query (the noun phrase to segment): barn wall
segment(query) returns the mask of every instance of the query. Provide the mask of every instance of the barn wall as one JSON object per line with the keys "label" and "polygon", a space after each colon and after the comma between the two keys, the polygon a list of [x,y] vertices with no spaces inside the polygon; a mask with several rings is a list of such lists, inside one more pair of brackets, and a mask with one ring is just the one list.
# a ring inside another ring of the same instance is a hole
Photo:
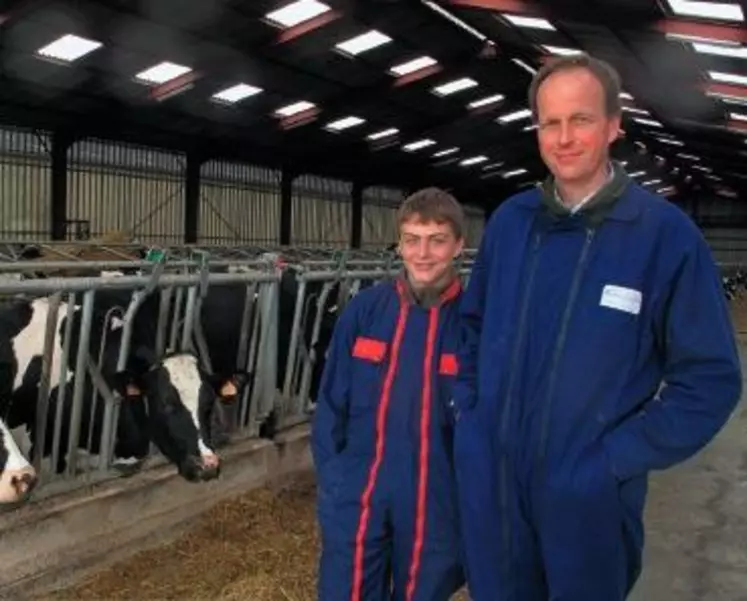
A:
{"label": "barn wall", "polygon": [[184,242],[184,210],[186,155],[127,144],[116,144],[93,139],[75,142],[68,151],[68,220],[89,221],[91,237],[99,237],[111,231],[122,231],[141,242],[166,244]]}
{"label": "barn wall", "polygon": [[363,190],[362,197],[362,215],[361,248],[384,248],[397,242],[398,236],[396,221],[396,212],[404,197],[403,191],[398,189],[383,187],[368,187]]}
{"label": "barn wall", "polygon": [[198,243],[236,245],[242,244],[259,245],[279,245],[281,200],[281,172],[256,166],[218,161],[210,161],[202,165],[200,175],[200,194]]}
{"label": "barn wall", "polygon": [[703,233],[711,248],[716,261],[722,263],[740,263],[747,266],[747,232],[739,229],[704,229]]}
{"label": "barn wall", "polygon": [[51,139],[47,132],[32,132],[19,129],[0,129],[0,237],[9,240],[45,240],[50,238],[51,226]]}
{"label": "barn wall", "polygon": [[352,227],[352,204],[351,200],[352,186],[351,182],[325,178],[313,175],[303,175],[294,179],[292,187],[292,207],[291,244],[310,247],[337,247],[344,248],[350,246]]}
{"label": "barn wall", "polygon": [[465,206],[465,246],[468,248],[477,248],[481,242],[485,223],[485,212],[477,207]]}
{"label": "barn wall", "polygon": [[187,482],[177,476],[172,466],[155,467],[130,478],[117,480],[38,502],[0,516],[0,589],[2,598],[15,599],[37,598],[56,588],[66,586],[87,574],[145,548],[162,544],[197,517],[219,502],[273,481],[312,469],[308,426],[301,426],[280,435],[275,442],[251,440],[234,444],[222,454],[223,463],[220,480],[199,484]]}

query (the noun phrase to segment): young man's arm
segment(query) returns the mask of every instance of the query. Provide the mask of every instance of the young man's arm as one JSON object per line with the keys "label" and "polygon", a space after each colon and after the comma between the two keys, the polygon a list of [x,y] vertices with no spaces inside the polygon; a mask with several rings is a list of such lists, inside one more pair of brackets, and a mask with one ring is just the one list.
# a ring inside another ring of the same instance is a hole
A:
{"label": "young man's arm", "polygon": [[351,355],[357,328],[356,302],[354,298],[345,308],[336,323],[328,350],[326,361],[320,383],[312,426],[311,444],[315,466],[319,469],[333,456],[343,448],[348,406],[351,366]]}
{"label": "young man's arm", "polygon": [[718,272],[706,242],[693,228],[692,232],[684,231],[681,235],[692,234],[695,238],[681,263],[661,312],[657,330],[662,333],[665,358],[664,388],[657,397],[648,402],[641,411],[625,421],[607,436],[605,443],[614,474],[622,481],[653,469],[663,469],[689,458],[707,444],[725,424],[741,395],[742,383],[741,368],[728,309]]}

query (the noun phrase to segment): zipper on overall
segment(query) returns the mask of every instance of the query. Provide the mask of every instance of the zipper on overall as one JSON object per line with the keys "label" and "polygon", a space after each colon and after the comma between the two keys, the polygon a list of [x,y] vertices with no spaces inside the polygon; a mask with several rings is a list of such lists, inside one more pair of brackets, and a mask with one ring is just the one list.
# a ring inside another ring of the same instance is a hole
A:
{"label": "zipper on overall", "polygon": [[589,248],[597,230],[589,228],[586,232],[585,241],[575,268],[569,296],[565,306],[560,328],[553,355],[547,392],[545,396],[544,410],[539,443],[539,459],[544,460],[546,453],[548,430],[552,404],[552,396],[557,378],[557,374],[560,358],[565,345],[569,326],[588,256]]}
{"label": "zipper on overall", "polygon": [[[528,309],[528,302],[536,271],[542,234],[537,232],[532,246],[529,271],[522,295],[520,306],[521,310],[518,332],[513,351],[506,394],[504,398],[500,429],[501,440],[505,440],[509,423],[510,408],[513,398],[513,392],[520,353],[524,339]],[[506,559],[505,568],[510,571],[511,551],[511,532],[510,528],[511,522],[508,507],[508,459],[505,452],[501,453],[500,470],[501,494],[500,493],[504,552]]]}

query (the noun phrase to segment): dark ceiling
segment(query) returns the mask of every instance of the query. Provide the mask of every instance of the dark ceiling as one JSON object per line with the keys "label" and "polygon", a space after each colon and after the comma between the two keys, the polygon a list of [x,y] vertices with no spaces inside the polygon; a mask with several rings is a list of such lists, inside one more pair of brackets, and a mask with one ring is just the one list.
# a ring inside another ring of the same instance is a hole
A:
{"label": "dark ceiling", "polygon": [[[287,29],[267,21],[265,14],[295,3],[291,0],[6,0],[0,4],[0,122],[140,142],[199,153],[202,157],[228,157],[375,184],[408,185],[435,183],[460,190],[463,202],[496,201],[545,176],[529,117],[503,124],[497,117],[526,108],[531,73],[548,55],[567,49],[583,50],[611,62],[620,71],[627,95],[623,137],[614,150],[639,181],[678,200],[697,195],[747,198],[747,1],[722,3],[684,0],[437,0],[323,0],[330,9]],[[70,64],[39,56],[38,50],[68,33],[101,43],[99,47]],[[391,41],[352,57],[334,49],[336,44],[375,29]],[[161,84],[145,84],[134,76],[165,60],[191,68],[189,72]],[[263,91],[233,104],[218,103],[210,96],[241,81]],[[433,92],[435,86],[468,77],[478,84],[442,97]],[[432,59],[413,72],[397,77],[388,69],[423,56]],[[290,117],[277,117],[276,109],[300,101],[312,102],[314,107]],[[365,121],[336,133],[326,130],[326,124],[351,115]],[[686,14],[705,5],[726,12],[718,17]],[[395,127],[399,132],[373,141],[366,136]],[[473,109],[469,104],[497,94],[501,99]],[[527,27],[511,22],[511,17],[537,17]],[[406,145],[422,140],[433,142],[413,150]],[[731,74],[731,84],[717,74]]]}

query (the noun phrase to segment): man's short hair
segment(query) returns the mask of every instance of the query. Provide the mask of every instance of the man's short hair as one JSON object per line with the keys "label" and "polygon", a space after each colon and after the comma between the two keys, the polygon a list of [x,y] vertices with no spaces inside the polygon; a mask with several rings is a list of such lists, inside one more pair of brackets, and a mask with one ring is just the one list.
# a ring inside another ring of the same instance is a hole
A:
{"label": "man's short hair", "polygon": [[448,223],[457,239],[462,238],[464,229],[464,213],[463,208],[456,198],[447,192],[437,187],[427,187],[412,194],[405,199],[397,211],[397,225],[399,229],[403,223],[414,218],[422,222],[435,222],[439,224]]}
{"label": "man's short hair", "polygon": [[538,121],[537,95],[541,84],[552,75],[559,72],[577,69],[584,69],[590,72],[599,82],[603,89],[605,100],[605,108],[607,116],[615,116],[621,113],[620,95],[621,91],[621,80],[617,71],[608,63],[584,53],[574,55],[564,56],[551,59],[542,66],[534,76],[529,89],[529,104],[534,121]]}

